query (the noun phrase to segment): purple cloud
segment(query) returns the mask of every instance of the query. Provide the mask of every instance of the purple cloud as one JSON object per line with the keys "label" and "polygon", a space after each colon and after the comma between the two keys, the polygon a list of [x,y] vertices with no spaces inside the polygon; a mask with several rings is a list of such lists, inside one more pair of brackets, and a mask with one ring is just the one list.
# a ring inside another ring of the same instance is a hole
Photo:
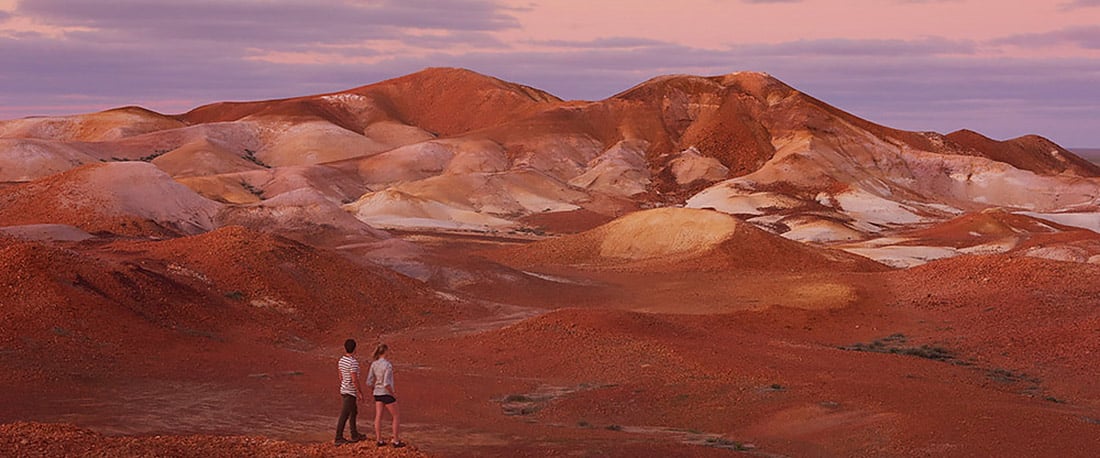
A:
{"label": "purple cloud", "polygon": [[935,37],[929,37],[913,40],[827,39],[794,41],[776,44],[756,44],[735,46],[741,54],[773,56],[805,56],[809,57],[822,55],[835,56],[898,56],[972,54],[976,48],[973,42],[962,40],[952,40]]}
{"label": "purple cloud", "polygon": [[560,47],[577,49],[594,48],[614,49],[619,48],[631,48],[657,46],[663,46],[668,43],[652,39],[633,37],[609,37],[607,38],[601,38],[589,41],[551,40],[533,41],[531,44],[542,46]]}
{"label": "purple cloud", "polygon": [[1069,2],[1062,5],[1062,8],[1068,10],[1083,8],[1100,6],[1100,0],[1076,0]]}
{"label": "purple cloud", "polygon": [[1060,44],[1071,44],[1086,49],[1100,49],[1100,26],[1079,26],[1043,33],[1014,35],[992,41],[996,44],[1007,44],[1026,47],[1046,46]]}
{"label": "purple cloud", "polygon": [[97,39],[116,43],[139,39],[202,41],[244,44],[266,48],[276,45],[295,45],[319,43],[344,44],[370,39],[402,37],[402,29],[412,28],[460,31],[492,31],[518,27],[518,22],[507,10],[490,1],[478,0],[387,0],[359,3],[324,0],[311,1],[289,0],[228,2],[211,0],[183,2],[164,2],[145,0],[120,0],[106,3],[94,0],[37,0],[20,3],[17,13],[51,24],[90,27],[96,30],[77,35],[79,39]]}

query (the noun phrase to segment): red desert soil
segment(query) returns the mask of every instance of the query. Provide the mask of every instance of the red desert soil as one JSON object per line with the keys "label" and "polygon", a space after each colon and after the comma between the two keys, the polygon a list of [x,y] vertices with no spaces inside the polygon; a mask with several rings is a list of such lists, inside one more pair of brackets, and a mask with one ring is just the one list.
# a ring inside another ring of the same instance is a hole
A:
{"label": "red desert soil", "polygon": [[[68,317],[39,312],[35,331],[5,332],[0,359],[5,369],[35,367],[41,373],[6,377],[2,421],[25,420],[71,423],[109,435],[91,442],[124,455],[186,446],[215,453],[254,443],[261,454],[344,454],[329,444],[336,406],[332,366],[344,337],[357,336],[366,348],[378,337],[392,344],[408,439],[426,452],[448,456],[601,454],[609,456],[728,455],[736,448],[770,456],[1089,456],[1098,452],[1085,437],[1095,437],[1100,411],[1096,366],[1088,363],[1099,349],[1095,336],[1099,328],[1100,267],[1035,259],[994,256],[945,260],[908,270],[845,273],[831,270],[703,272],[592,271],[555,267],[538,274],[562,284],[563,297],[525,283],[498,282],[496,295],[525,305],[498,309],[499,317],[404,322],[381,335],[343,326],[313,329],[330,318],[310,312],[302,325],[266,312],[234,313],[231,300],[213,336],[195,335],[109,310],[100,319],[87,307]],[[221,285],[251,294],[258,284],[308,281],[278,268],[292,259],[306,270],[341,261],[292,242],[234,227],[204,236],[164,242],[114,242],[113,256],[150,260],[167,257]],[[88,264],[118,262],[87,256],[107,250],[77,244],[48,254],[22,254],[27,273],[53,271],[59,274],[27,281],[60,291],[76,271],[100,285]],[[7,433],[32,444],[48,441],[65,450],[81,450],[52,425],[37,433]],[[3,252],[16,256],[39,245],[8,241]],[[52,364],[26,362],[19,355],[51,355]],[[137,292],[154,287],[130,272]],[[404,302],[404,314],[431,307]],[[8,272],[2,284],[17,285],[18,272]],[[458,253],[475,250],[464,242],[450,245]],[[387,315],[383,308],[350,321]],[[270,334],[302,335],[298,340],[279,340]],[[3,431],[28,431],[16,423]],[[74,326],[83,320],[97,331]]]}
{"label": "red desert soil", "polygon": [[424,457],[428,455],[414,448],[397,449],[376,447],[373,442],[366,442],[334,448],[330,445],[291,443],[258,436],[173,436],[119,437],[105,436],[86,429],[77,428],[70,425],[18,422],[0,425],[0,448],[16,456],[114,457],[239,457],[243,456],[264,457],[287,457],[291,456],[310,457]]}

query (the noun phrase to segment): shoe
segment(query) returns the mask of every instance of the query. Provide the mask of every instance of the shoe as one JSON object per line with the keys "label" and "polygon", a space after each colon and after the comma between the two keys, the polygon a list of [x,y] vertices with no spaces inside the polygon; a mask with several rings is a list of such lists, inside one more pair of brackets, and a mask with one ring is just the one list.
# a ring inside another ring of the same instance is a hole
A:
{"label": "shoe", "polygon": [[353,442],[359,442],[367,439],[367,436],[363,434],[359,433],[353,433],[351,438],[350,441]]}
{"label": "shoe", "polygon": [[406,446],[407,444],[401,441],[396,441],[392,444],[394,448],[401,448]]}
{"label": "shoe", "polygon": [[382,441],[377,441],[376,444],[379,447],[383,447],[389,444],[386,443],[388,442]]}
{"label": "shoe", "polygon": [[352,443],[352,442],[342,437],[339,437],[334,440],[334,445],[337,446]]}

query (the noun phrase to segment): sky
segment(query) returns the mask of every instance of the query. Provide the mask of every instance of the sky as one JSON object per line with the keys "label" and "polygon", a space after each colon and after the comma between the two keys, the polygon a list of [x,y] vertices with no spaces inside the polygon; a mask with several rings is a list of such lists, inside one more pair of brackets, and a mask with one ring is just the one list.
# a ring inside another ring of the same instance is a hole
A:
{"label": "sky", "polygon": [[1100,147],[1100,0],[324,0],[0,0],[0,119],[89,112],[134,104],[165,113],[180,113],[206,103],[229,100],[260,100],[338,91],[438,66],[461,67],[546,90],[565,99],[601,100],[659,74],[716,75],[746,70],[767,72],[799,90],[874,122],[908,130],[949,132],[966,127],[1000,140],[1035,133],[1069,147]]}

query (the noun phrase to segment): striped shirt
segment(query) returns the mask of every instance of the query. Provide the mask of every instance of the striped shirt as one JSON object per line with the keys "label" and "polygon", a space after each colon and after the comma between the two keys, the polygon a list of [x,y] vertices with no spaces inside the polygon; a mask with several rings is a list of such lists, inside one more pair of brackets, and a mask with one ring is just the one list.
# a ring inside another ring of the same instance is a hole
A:
{"label": "striped shirt", "polygon": [[353,357],[346,355],[340,358],[338,366],[341,376],[341,382],[340,393],[348,395],[356,396],[356,390],[353,378],[358,378],[360,370],[358,361]]}
{"label": "striped shirt", "polygon": [[383,357],[371,363],[367,384],[373,386],[373,395],[377,396],[393,394],[386,388],[387,384],[390,388],[395,388],[393,377],[393,368],[391,363]]}

